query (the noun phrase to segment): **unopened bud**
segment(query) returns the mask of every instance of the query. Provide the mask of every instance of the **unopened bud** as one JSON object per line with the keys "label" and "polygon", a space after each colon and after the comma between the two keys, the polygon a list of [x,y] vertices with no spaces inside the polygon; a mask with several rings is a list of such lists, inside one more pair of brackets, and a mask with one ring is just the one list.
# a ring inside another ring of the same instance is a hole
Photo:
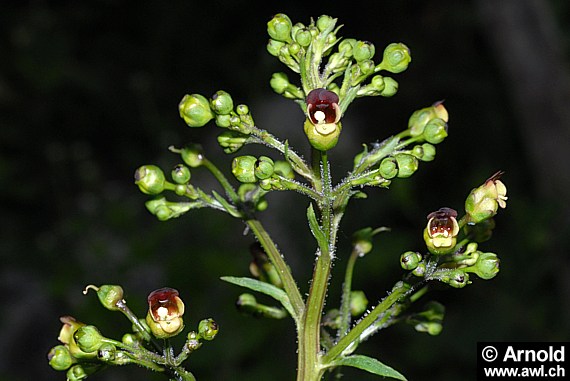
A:
{"label": "unopened bud", "polygon": [[214,118],[214,114],[211,109],[209,102],[204,96],[197,94],[192,94],[190,95],[185,95],[179,105],[179,113],[188,126],[193,127],[201,127]]}
{"label": "unopened bud", "polygon": [[158,167],[154,165],[145,165],[138,168],[135,173],[135,183],[143,193],[151,195],[156,195],[161,193],[164,191],[166,180],[163,171]]}

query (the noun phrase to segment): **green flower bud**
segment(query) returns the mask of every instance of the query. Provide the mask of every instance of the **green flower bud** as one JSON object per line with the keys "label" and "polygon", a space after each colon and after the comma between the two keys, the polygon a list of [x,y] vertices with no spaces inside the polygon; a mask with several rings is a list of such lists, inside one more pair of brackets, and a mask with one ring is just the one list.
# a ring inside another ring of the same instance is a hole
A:
{"label": "green flower bud", "polygon": [[337,20],[327,15],[321,15],[317,20],[316,25],[319,31],[322,32],[327,30],[328,29],[332,29],[336,23]]}
{"label": "green flower bud", "polygon": [[375,48],[373,44],[369,42],[365,41],[358,41],[354,44],[352,52],[354,57],[356,61],[360,61],[369,60],[374,56],[375,52]]}
{"label": "green flower bud", "polygon": [[417,159],[413,156],[408,154],[403,153],[399,153],[394,155],[394,157],[396,160],[398,168],[398,172],[397,176],[400,178],[406,178],[411,176],[418,168],[419,164]]}
{"label": "green flower bud", "polygon": [[400,261],[401,267],[405,270],[413,270],[417,268],[420,263],[422,259],[422,255],[420,253],[411,251],[407,251],[400,256]]}
{"label": "green flower bud", "polygon": [[294,38],[297,43],[301,46],[304,47],[308,47],[310,44],[312,40],[312,36],[309,30],[305,28],[296,31],[295,35],[294,33]]}
{"label": "green flower bud", "polygon": [[370,60],[364,60],[359,62],[358,63],[358,67],[360,68],[361,74],[367,76],[373,73],[375,69],[374,61]]}
{"label": "green flower bud", "polygon": [[210,341],[214,339],[217,334],[219,330],[219,326],[218,325],[213,319],[209,318],[210,319],[205,319],[200,321],[199,323],[198,332],[201,337],[205,340],[206,340]]}
{"label": "green flower bud", "polygon": [[386,179],[391,179],[397,176],[398,174],[398,165],[396,159],[393,157],[385,157],[381,162],[379,168],[379,172],[382,177]]}
{"label": "green flower bud", "polygon": [[285,44],[284,42],[273,40],[275,39],[270,39],[268,42],[267,47],[267,51],[273,56],[278,57],[282,48],[286,45]]}
{"label": "green flower bud", "polygon": [[414,327],[417,332],[425,332],[432,336],[435,336],[440,334],[443,328],[442,324],[438,322],[423,322],[416,324]]}
{"label": "green flower bud", "polygon": [[275,40],[280,41],[287,42],[291,41],[291,35],[292,23],[289,17],[283,13],[279,13],[274,16],[267,24],[267,31],[270,37]]}
{"label": "green flower bud", "polygon": [[226,115],[233,111],[233,101],[229,93],[222,90],[218,90],[211,98],[210,102],[210,106],[213,111],[217,114],[222,115]]}
{"label": "green flower bud", "polygon": [[[164,221],[169,219],[178,217],[186,212],[191,209],[191,205],[187,203],[183,203],[171,202],[167,201],[164,197],[160,197],[148,201],[144,204],[149,212],[156,216],[159,220]],[[188,191],[188,185],[187,187],[187,193]]]}
{"label": "green flower bud", "polygon": [[441,119],[437,118],[433,118],[435,119],[430,120],[425,127],[424,133],[424,137],[427,142],[434,144],[438,144],[442,142],[448,135],[447,128],[448,130],[447,123]]}
{"label": "green flower bud", "polygon": [[289,54],[292,56],[297,56],[298,54],[301,50],[301,45],[295,42],[289,44],[288,47]]}
{"label": "green flower bud", "polygon": [[58,345],[50,349],[48,356],[49,365],[55,370],[60,371],[66,370],[72,366],[76,361],[71,354],[66,346],[62,345]]}
{"label": "green flower bud", "polygon": [[350,296],[350,312],[353,317],[359,316],[365,312],[367,308],[368,304],[368,299],[363,291],[351,291]]}
{"label": "green flower bud", "polygon": [[478,257],[477,261],[474,266],[462,269],[465,271],[474,273],[482,279],[487,280],[494,278],[498,274],[500,265],[500,261],[496,254],[488,252],[486,253],[480,253]]}
{"label": "green flower bud", "polygon": [[219,127],[223,128],[227,128],[231,126],[231,114],[217,114],[215,117],[215,124]]}
{"label": "green flower bud", "polygon": [[428,216],[428,222],[423,235],[427,247],[430,252],[437,255],[448,254],[452,252],[455,248],[457,236],[459,232],[459,226],[456,219],[457,215],[456,211],[450,208],[440,208],[438,211],[430,213]]}
{"label": "green flower bud", "polygon": [[96,327],[92,325],[88,325],[81,327],[76,331],[74,335],[74,339],[76,343],[81,350],[86,353],[91,353],[97,351],[103,342],[104,338]]}
{"label": "green flower bud", "polygon": [[244,146],[248,138],[248,135],[243,134],[237,131],[226,131],[222,133],[217,137],[218,144],[223,148],[224,152],[228,154],[236,152]]}
{"label": "green flower bud", "polygon": [[257,178],[261,180],[268,178],[273,175],[274,171],[274,163],[272,159],[268,157],[264,156],[260,156],[257,161],[255,165],[254,173]]}
{"label": "green flower bud", "polygon": [[470,275],[459,269],[447,271],[441,276],[440,280],[444,283],[448,284],[455,288],[462,288],[469,284],[469,276]]}
{"label": "green flower bud", "polygon": [[83,293],[86,295],[89,289],[93,289],[97,294],[98,298],[100,302],[105,308],[114,311],[120,310],[119,309],[116,304],[123,301],[123,290],[121,286],[117,285],[103,285],[99,287],[93,285],[89,285],[84,289]]}
{"label": "green flower bud", "polygon": [[215,117],[215,116],[210,107],[209,102],[204,96],[197,94],[187,95],[184,96],[179,105],[179,111],[180,115],[189,127],[202,127]]}
{"label": "green flower bud", "polygon": [[342,127],[340,122],[331,124],[330,128],[325,129],[321,127],[317,128],[317,126],[311,122],[309,118],[307,118],[304,124],[304,131],[311,145],[316,149],[322,151],[326,151],[331,149],[335,147],[338,141]]}
{"label": "green flower bud", "polygon": [[466,200],[465,205],[465,209],[468,215],[470,223],[476,224],[494,216],[497,212],[499,207],[506,208],[507,192],[506,186],[499,180],[503,173],[504,172],[500,171],[492,176],[481,186],[472,190]]}
{"label": "green flower bud", "polygon": [[340,42],[338,47],[338,51],[344,55],[344,57],[349,58],[353,56],[353,48],[356,43],[356,41],[357,40],[348,38],[349,39],[345,39]]}
{"label": "green flower bud", "polygon": [[187,184],[191,177],[191,173],[189,168],[182,164],[179,164],[175,166],[171,172],[171,176],[173,181],[178,184]]}
{"label": "green flower bud", "polygon": [[110,343],[103,343],[99,348],[97,353],[97,357],[100,361],[105,362],[109,362],[115,360],[115,358],[117,351],[115,345],[114,345]]}
{"label": "green flower bud", "polygon": [[395,95],[397,93],[399,84],[392,78],[390,77],[383,77],[384,83],[384,88],[381,92],[380,95],[384,97],[391,97]]}
{"label": "green flower bud", "polygon": [[123,344],[134,347],[139,347],[142,343],[139,336],[136,334],[131,333],[127,333],[125,334],[124,334],[121,340]]}
{"label": "green flower bud", "polygon": [[87,372],[85,370],[82,365],[77,364],[70,368],[66,373],[67,381],[78,381],[86,379],[88,376]]}
{"label": "green flower bud", "polygon": [[238,115],[247,115],[249,114],[249,110],[248,106],[244,104],[241,104],[236,107],[236,111]]}
{"label": "green flower bud", "polygon": [[446,122],[449,120],[448,113],[443,104],[443,102],[435,102],[432,106],[424,108],[417,110],[413,113],[409,119],[408,123],[408,127],[410,130],[410,135],[413,137],[419,136],[423,134],[426,126],[431,120],[438,118]]}
{"label": "green flower bud", "polygon": [[282,177],[289,179],[294,179],[295,177],[295,173],[290,163],[286,161],[281,160],[277,160],[274,164],[274,173]]}
{"label": "green flower bud", "polygon": [[290,85],[289,79],[288,79],[287,75],[281,72],[276,72],[278,73],[273,73],[270,83],[271,88],[278,94],[283,94],[287,89]]}
{"label": "green flower bud", "polygon": [[414,146],[413,150],[412,151],[412,155],[413,155],[420,160],[428,162],[434,160],[436,152],[435,148],[432,144],[428,143],[423,143],[425,144]]}
{"label": "green flower bud", "polygon": [[411,61],[411,57],[410,52],[408,47],[402,43],[392,43],[385,48],[383,55],[383,61],[379,64],[379,68],[393,73],[399,73],[407,69],[408,66]]}
{"label": "green flower bud", "polygon": [[248,155],[244,156],[239,156],[234,158],[232,162],[232,172],[235,177],[239,181],[243,183],[254,183],[258,180],[255,175],[255,170],[257,159],[253,156]]}
{"label": "green flower bud", "polygon": [[201,146],[197,144],[191,144],[181,149],[180,153],[183,160],[187,165],[193,168],[200,167],[203,163],[205,159],[203,152],[203,150]]}
{"label": "green flower bud", "polygon": [[151,195],[156,195],[161,193],[164,191],[166,182],[164,174],[162,170],[158,167],[154,165],[145,165],[138,168],[135,173],[134,177],[135,179],[135,183],[143,193]]}
{"label": "green flower bud", "polygon": [[423,263],[419,263],[417,267],[412,271],[412,274],[418,277],[423,277],[426,275],[426,271],[427,269],[426,264],[422,262]]}

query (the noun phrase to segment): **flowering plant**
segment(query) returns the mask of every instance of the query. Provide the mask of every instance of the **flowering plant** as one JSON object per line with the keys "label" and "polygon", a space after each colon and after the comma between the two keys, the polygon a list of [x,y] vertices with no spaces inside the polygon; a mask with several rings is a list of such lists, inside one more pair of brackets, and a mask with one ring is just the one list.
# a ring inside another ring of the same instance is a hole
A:
{"label": "flowering plant", "polygon": [[[267,24],[269,39],[267,51],[300,77],[299,83],[291,82],[284,72],[274,73],[269,83],[275,92],[297,103],[306,117],[303,127],[310,149],[308,160],[286,140],[256,125],[251,111],[246,104],[236,104],[228,92],[221,89],[208,98],[199,94],[185,94],[179,105],[180,116],[190,128],[202,127],[211,122],[223,129],[216,140],[225,153],[234,154],[247,145],[258,144],[266,146],[271,153],[261,156],[246,155],[234,156],[231,167],[233,181],[224,174],[197,143],[169,150],[181,157],[168,176],[156,165],[143,165],[135,171],[135,183],[144,194],[151,195],[145,207],[161,221],[179,217],[193,209],[209,207],[241,220],[258,243],[252,246],[251,277],[224,276],[221,280],[275,298],[276,305],[264,305],[248,292],[238,297],[238,310],[260,317],[279,319],[291,317],[296,327],[298,351],[297,381],[319,381],[326,373],[342,377],[342,367],[354,367],[380,376],[406,380],[404,375],[376,358],[357,354],[359,344],[380,331],[398,323],[410,324],[416,331],[436,335],[441,333],[445,307],[431,300],[418,312],[410,308],[438,282],[460,289],[471,283],[471,273],[484,280],[493,278],[500,271],[497,254],[479,251],[479,244],[490,238],[495,214],[506,205],[506,189],[499,172],[468,194],[463,213],[445,206],[428,214],[423,236],[426,248],[403,252],[399,259],[404,274],[383,299],[370,306],[364,292],[351,287],[355,262],[372,251],[374,236],[388,229],[365,227],[354,232],[339,303],[326,302],[332,267],[336,257],[343,255],[337,249],[339,227],[351,199],[366,198],[365,187],[389,188],[391,183],[412,176],[422,163],[434,160],[437,145],[447,137],[449,116],[443,102],[438,102],[413,112],[406,128],[381,142],[368,145],[354,158],[352,169],[335,185],[331,172],[330,153],[341,137],[343,117],[356,98],[375,96],[390,97],[397,93],[398,83],[389,75],[404,72],[411,61],[410,49],[400,42],[387,45],[379,62],[375,60],[375,47],[371,42],[340,37],[338,20],[324,14],[306,25],[292,22],[285,14],[277,14]],[[108,365],[137,364],[163,373],[172,380],[195,380],[194,375],[182,365],[190,354],[215,337],[219,328],[213,319],[202,319],[196,331],[189,332],[182,351],[176,355],[169,339],[183,332],[185,307],[177,290],[162,287],[148,295],[148,313],[143,320],[127,307],[122,288],[117,285],[87,286],[94,290],[105,308],[123,313],[132,323],[133,331],[125,334],[121,341],[107,338],[94,326],[81,323],[69,316],[62,318],[61,344],[49,351],[49,363],[55,370],[67,371],[68,380],[80,380]],[[296,191],[308,199],[306,216],[315,244],[315,261],[312,280],[305,298],[285,258],[258,216],[269,207],[265,196],[276,191]],[[224,192],[203,190],[191,182],[192,176],[203,168],[217,180]]]}

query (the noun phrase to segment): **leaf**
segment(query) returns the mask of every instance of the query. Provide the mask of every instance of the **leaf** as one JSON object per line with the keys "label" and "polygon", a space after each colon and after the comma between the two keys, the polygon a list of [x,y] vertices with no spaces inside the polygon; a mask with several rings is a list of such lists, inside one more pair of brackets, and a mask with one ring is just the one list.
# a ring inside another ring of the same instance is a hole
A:
{"label": "leaf", "polygon": [[242,218],[243,217],[241,213],[223,197],[218,193],[216,191],[212,191],[213,195],[216,199],[228,213],[234,217],[238,218]]}
{"label": "leaf", "polygon": [[394,369],[384,364],[378,360],[367,356],[361,355],[353,355],[336,360],[330,366],[348,366],[357,368],[380,376],[393,378],[399,380],[404,381],[408,380],[400,373]]}
{"label": "leaf", "polygon": [[309,223],[310,229],[313,235],[319,244],[319,245],[324,242],[326,246],[327,239],[322,229],[317,220],[315,212],[311,202],[307,210],[307,218]]}
{"label": "leaf", "polygon": [[221,280],[265,294],[272,297],[281,303],[283,306],[291,316],[295,317],[294,311],[292,306],[286,293],[281,289],[271,284],[267,283],[254,279],[246,277],[242,277],[224,276]]}

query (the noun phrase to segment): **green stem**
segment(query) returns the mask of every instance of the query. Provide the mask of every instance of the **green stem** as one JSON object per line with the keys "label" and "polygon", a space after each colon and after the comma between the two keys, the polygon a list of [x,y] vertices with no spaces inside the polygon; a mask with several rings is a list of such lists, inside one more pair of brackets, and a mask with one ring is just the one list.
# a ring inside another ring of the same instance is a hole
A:
{"label": "green stem", "polygon": [[287,264],[271,238],[259,220],[254,219],[250,219],[245,221],[245,222],[259,241],[265,251],[278,272],[279,277],[283,285],[283,288],[286,293],[293,308],[295,315],[293,318],[299,327],[300,318],[305,310],[305,305],[295,281]]}
{"label": "green stem", "polygon": [[224,189],[227,195],[232,201],[234,204],[238,202],[239,198],[234,188],[233,187],[224,175],[212,162],[205,158],[203,160],[203,164],[213,175]]}
{"label": "green stem", "polygon": [[345,336],[348,331],[351,319],[350,310],[350,296],[352,288],[352,283],[353,271],[356,261],[360,254],[360,252],[354,249],[353,249],[351,254],[348,260],[343,286],[341,302],[341,307],[340,311],[341,315],[341,323],[339,331],[339,338]]}
{"label": "green stem", "polygon": [[384,299],[366,316],[362,319],[342,338],[338,342],[334,347],[330,349],[322,359],[322,363],[326,365],[326,364],[330,363],[342,355],[343,351],[347,349],[353,342],[358,342],[360,336],[367,328],[375,323],[377,319],[398,301],[403,296],[410,292],[410,288],[401,283],[399,286],[392,290],[392,292]]}
{"label": "green stem", "polygon": [[327,292],[333,256],[331,249],[334,245],[332,239],[335,235],[331,230],[333,217],[332,206],[332,188],[330,170],[327,153],[320,152],[322,179],[322,197],[318,205],[321,213],[321,224],[325,239],[318,242],[319,249],[305,311],[303,318],[302,327],[299,331],[299,359],[297,381],[319,381],[324,371],[320,365],[319,354],[321,350],[320,340],[321,320]]}

